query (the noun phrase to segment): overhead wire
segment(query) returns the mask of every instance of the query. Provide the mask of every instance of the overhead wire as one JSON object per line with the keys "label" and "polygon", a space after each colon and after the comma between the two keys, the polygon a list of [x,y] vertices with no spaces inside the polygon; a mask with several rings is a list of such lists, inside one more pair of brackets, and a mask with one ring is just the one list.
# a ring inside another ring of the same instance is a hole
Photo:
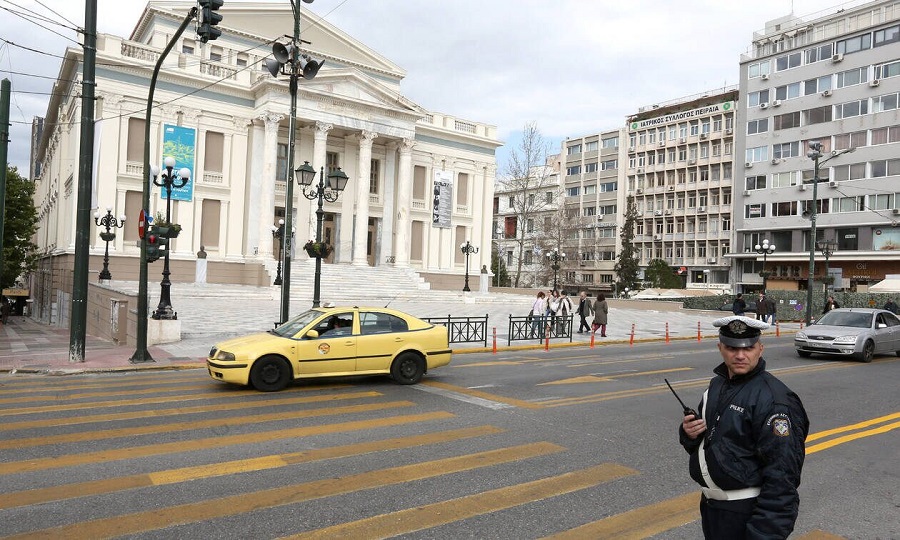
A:
{"label": "overhead wire", "polygon": [[4,10],[49,32],[70,41],[74,43],[78,43],[77,41],[40,23],[35,20],[34,19],[39,17],[47,22],[58,25],[65,28],[71,29],[76,31],[80,31],[79,29],[70,27],[45,18],[41,16],[31,15],[27,15],[0,5],[0,10]]}

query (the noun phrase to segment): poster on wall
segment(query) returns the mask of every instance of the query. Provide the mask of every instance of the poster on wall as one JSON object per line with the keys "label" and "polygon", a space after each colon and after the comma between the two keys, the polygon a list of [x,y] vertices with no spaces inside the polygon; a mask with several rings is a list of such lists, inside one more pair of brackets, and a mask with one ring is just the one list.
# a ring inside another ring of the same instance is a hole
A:
{"label": "poster on wall", "polygon": [[873,249],[877,251],[900,251],[900,229],[894,228],[879,228],[874,230],[873,239]]}
{"label": "poster on wall", "polygon": [[451,224],[452,198],[452,173],[449,171],[435,171],[434,175],[433,196],[433,227],[446,228],[450,228]]}
{"label": "poster on wall", "polygon": [[[189,181],[182,188],[173,188],[171,194],[171,200],[191,201],[193,192],[195,163],[196,137],[196,129],[165,124],[164,128],[163,149],[162,156],[175,158],[175,165],[173,172],[176,178],[176,182],[180,183],[177,172],[182,168],[188,168],[191,173]],[[166,188],[159,188],[161,201],[166,201]],[[159,166],[161,171],[166,170],[162,162]]]}

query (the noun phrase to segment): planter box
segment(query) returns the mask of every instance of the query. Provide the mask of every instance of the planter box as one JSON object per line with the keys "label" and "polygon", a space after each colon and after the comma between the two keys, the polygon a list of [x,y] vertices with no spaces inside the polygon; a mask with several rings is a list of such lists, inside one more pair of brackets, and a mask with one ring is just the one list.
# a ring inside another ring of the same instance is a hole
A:
{"label": "planter box", "polygon": [[303,248],[310,258],[326,258],[332,253],[333,249],[330,245],[324,243],[308,242]]}

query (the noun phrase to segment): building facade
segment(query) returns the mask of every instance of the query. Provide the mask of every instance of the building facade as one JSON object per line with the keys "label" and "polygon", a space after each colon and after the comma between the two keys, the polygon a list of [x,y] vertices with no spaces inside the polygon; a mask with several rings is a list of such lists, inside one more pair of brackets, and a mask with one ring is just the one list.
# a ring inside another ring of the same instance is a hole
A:
{"label": "building facade", "polygon": [[732,199],[734,176],[735,110],[739,103],[737,88],[727,88],[720,90],[643,108],[628,118],[624,199],[634,196],[638,217],[635,229],[635,247],[640,255],[639,265],[644,271],[653,260],[661,259],[676,270],[686,288],[730,290],[732,281],[728,256],[732,249]]}
{"label": "building facade", "polygon": [[[769,22],[763,30],[754,34],[750,54],[740,57],[740,93],[742,97],[736,120],[742,135],[737,139],[741,185],[735,192],[736,250],[736,282],[743,291],[760,288],[767,277],[767,288],[790,290],[806,289],[810,271],[810,249],[814,249],[813,275],[817,289],[829,281],[835,289],[862,291],[900,268],[900,122],[900,3],[879,0],[807,20],[789,15]],[[765,258],[754,249],[766,239],[777,248]],[[817,183],[815,161],[810,156],[810,143],[821,146]],[[825,279],[825,267],[830,267],[830,279]]]}
{"label": "building facade", "polygon": [[[491,217],[498,142],[495,127],[429,111],[403,96],[400,85],[406,73],[400,67],[296,3],[301,12],[303,52],[325,64],[313,80],[299,79],[294,167],[308,161],[317,171],[342,169],[351,179],[338,201],[325,203],[324,240],[335,248],[326,263],[373,266],[387,264],[410,267],[426,275],[463,274],[465,259],[454,247],[467,240],[486,246],[491,242]],[[194,260],[202,245],[209,262],[209,281],[270,284],[275,268],[273,228],[291,206],[299,245],[316,235],[316,202],[307,200],[295,184],[292,204],[286,199],[286,182],[294,181],[288,158],[290,95],[286,76],[273,77],[264,66],[274,40],[292,32],[293,16],[290,3],[225,4],[220,39],[202,44],[190,30],[180,38],[164,62],[158,80],[150,124],[150,163],[160,165],[168,152],[178,156],[178,166],[191,169],[190,185],[172,195],[172,220],[182,225],[183,233],[171,243],[172,265]],[[137,280],[140,248],[137,224],[142,205],[146,102],[153,66],[193,2],[149,3],[129,39],[107,34],[98,36],[93,207],[128,216],[128,225],[109,246],[115,278]],[[35,282],[36,308],[65,305],[74,248],[80,122],[81,49],[67,49],[34,153],[37,189],[34,201],[42,216],[36,240],[44,256]],[[95,229],[91,233],[91,271],[98,271],[104,245]],[[167,205],[158,188],[152,187],[150,213],[164,212]],[[471,261],[473,265],[489,264],[489,250],[484,250]],[[294,258],[306,258],[303,250],[295,250]],[[188,273],[173,272],[173,281]]]}

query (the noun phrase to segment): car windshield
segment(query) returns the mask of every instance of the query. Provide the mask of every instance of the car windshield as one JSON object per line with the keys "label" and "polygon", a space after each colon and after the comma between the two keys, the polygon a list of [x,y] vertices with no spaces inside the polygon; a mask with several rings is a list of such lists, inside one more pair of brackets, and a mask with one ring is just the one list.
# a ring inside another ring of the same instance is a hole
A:
{"label": "car windshield", "polygon": [[272,330],[272,333],[284,337],[292,337],[308,325],[314,320],[322,315],[323,311],[312,309],[298,315]]}
{"label": "car windshield", "polygon": [[818,320],[816,324],[822,325],[864,328],[871,328],[872,318],[872,313],[850,312],[845,312],[831,311]]}

